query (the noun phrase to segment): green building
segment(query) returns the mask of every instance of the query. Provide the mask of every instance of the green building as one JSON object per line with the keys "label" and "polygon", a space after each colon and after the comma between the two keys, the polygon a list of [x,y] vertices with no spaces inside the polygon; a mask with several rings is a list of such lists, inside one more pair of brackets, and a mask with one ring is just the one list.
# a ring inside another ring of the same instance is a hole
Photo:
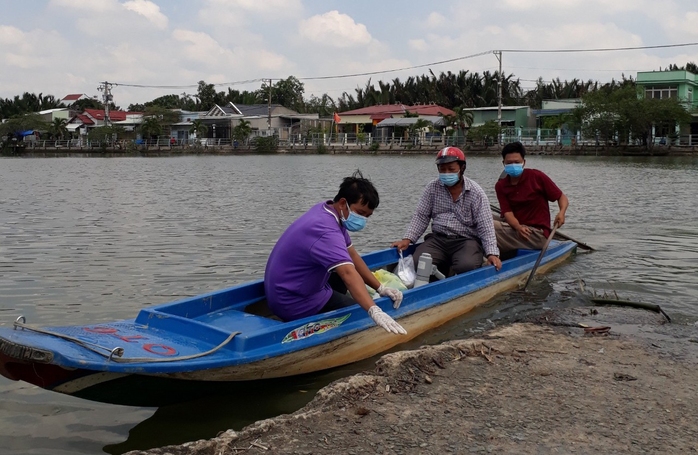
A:
{"label": "green building", "polygon": [[[532,114],[531,108],[527,106],[502,106],[501,111],[501,123],[502,127],[509,127],[522,128],[535,127],[535,118]],[[498,107],[494,107],[467,108],[463,110],[473,113],[473,120],[471,127],[481,126],[489,120],[498,121]]]}
{"label": "green building", "polygon": [[[674,71],[662,71],[638,72],[636,82],[641,94],[648,98],[660,99],[671,98],[678,98],[689,112],[691,112],[693,119],[690,125],[682,125],[678,132],[680,137],[680,143],[690,145],[694,145],[698,144],[698,99],[696,99],[696,91],[698,88],[698,76],[688,71],[682,70]],[[655,132],[657,136],[663,135],[663,132]]]}

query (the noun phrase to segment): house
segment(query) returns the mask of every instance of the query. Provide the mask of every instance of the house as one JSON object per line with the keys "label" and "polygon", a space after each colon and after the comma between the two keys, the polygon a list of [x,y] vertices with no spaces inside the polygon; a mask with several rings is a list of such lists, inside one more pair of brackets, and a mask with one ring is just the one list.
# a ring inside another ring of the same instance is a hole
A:
{"label": "house", "polygon": [[211,109],[198,117],[208,128],[207,137],[228,139],[232,138],[232,129],[243,120],[249,122],[252,136],[262,136],[275,135],[281,140],[287,140],[294,134],[299,134],[304,127],[308,128],[319,121],[319,114],[302,114],[278,104],[260,104],[246,105],[229,102],[226,106],[216,105]]}
{"label": "house", "polygon": [[171,109],[179,114],[179,121],[170,125],[170,138],[180,142],[185,142],[192,138],[196,138],[197,136],[196,132],[191,131],[194,121],[199,120],[208,113],[205,111],[189,111],[181,109]]}
{"label": "house", "polygon": [[[76,115],[71,118],[66,126],[70,132],[76,132],[81,135],[85,135],[92,129],[104,126],[108,123],[112,125],[121,127],[127,132],[135,133],[136,127],[143,122],[143,112],[130,112],[115,110],[109,112],[109,118],[107,123],[105,110],[93,109],[86,109],[81,113]],[[135,137],[135,134],[131,135]]]}
{"label": "house", "polygon": [[51,124],[55,119],[63,119],[70,120],[70,113],[68,108],[54,108],[52,109],[42,110],[37,113],[41,118],[41,120]]}
{"label": "house", "polygon": [[362,131],[366,133],[372,133],[374,129],[381,121],[391,118],[404,118],[406,113],[416,114],[420,117],[428,116],[431,117],[439,117],[449,115],[455,115],[455,112],[450,109],[434,104],[430,104],[406,106],[402,104],[390,104],[386,105],[376,105],[338,113],[341,119],[339,123],[343,132],[359,133],[361,124],[363,127]]}
{"label": "house", "polygon": [[[252,135],[261,136],[266,136],[270,132],[277,135],[278,138],[283,141],[288,140],[292,135],[300,133],[307,129],[318,125],[319,117],[318,113],[308,114],[302,114],[278,104],[255,104],[249,105],[231,103],[228,105],[242,115],[242,119],[250,123],[252,130]],[[240,120],[232,122],[237,125]]]}
{"label": "house", "polygon": [[571,113],[576,108],[582,105],[582,101],[581,98],[571,98],[568,99],[542,100],[542,109],[535,109],[531,112],[535,117],[536,127],[544,129],[545,119]]}
{"label": "house", "polygon": [[[688,136],[690,146],[691,142],[698,141],[698,99],[696,99],[695,94],[698,89],[698,75],[692,73],[684,70],[677,70],[673,71],[659,71],[637,72],[636,86],[641,90],[639,96],[656,99],[673,98],[678,98],[685,108],[692,113],[693,121],[688,125],[682,125],[680,129],[677,126],[677,132],[681,136]],[[662,136],[672,132],[664,131],[657,131],[654,136]],[[690,140],[696,138],[694,141]]]}
{"label": "house", "polygon": [[430,116],[427,115],[418,117],[409,117],[387,118],[378,123],[375,130],[374,139],[383,142],[390,140],[392,141],[399,137],[402,132],[403,138],[407,138],[408,131],[413,128],[420,120],[428,122],[430,127],[415,131],[417,140],[422,142],[431,138],[441,138],[441,131],[434,132],[435,128],[443,129],[446,125],[443,117],[439,116]]}
{"label": "house", "polygon": [[205,137],[215,139],[230,139],[233,125],[233,120],[243,118],[242,114],[236,109],[229,105],[223,106],[216,105],[208,111],[199,116],[199,118],[207,127],[207,133]]}
{"label": "house", "polygon": [[67,95],[59,101],[60,104],[64,106],[68,107],[72,105],[77,101],[84,99],[88,99],[92,98],[87,95],[83,94],[70,94],[68,95]]}
{"label": "house", "polygon": [[[535,127],[535,117],[532,110],[529,106],[501,106],[501,127],[528,128]],[[498,121],[499,109],[496,105],[492,107],[466,108],[462,110],[473,113],[473,121],[470,127],[476,127],[484,125],[487,121]]]}

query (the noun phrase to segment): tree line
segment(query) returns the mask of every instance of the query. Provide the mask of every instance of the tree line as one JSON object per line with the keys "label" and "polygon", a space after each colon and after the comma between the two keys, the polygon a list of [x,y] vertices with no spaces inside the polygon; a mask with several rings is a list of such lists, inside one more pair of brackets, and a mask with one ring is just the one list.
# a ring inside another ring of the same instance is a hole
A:
{"label": "tree line", "polygon": [[[278,104],[302,113],[316,113],[323,117],[329,117],[334,112],[341,112],[381,104],[398,104],[413,105],[434,103],[453,110],[457,113],[447,123],[461,129],[469,125],[471,117],[463,109],[498,106],[499,73],[486,71],[481,74],[467,70],[442,72],[437,76],[431,69],[428,74],[374,83],[370,79],[362,86],[357,86],[352,93],[346,92],[335,99],[327,95],[305,97],[304,83],[294,76],[272,82],[264,80],[258,90],[242,91],[229,88],[225,91],[217,91],[215,85],[200,81],[195,95],[169,94],[141,104],[130,104],[127,110],[145,112],[145,117],[157,117],[157,122],[151,120],[153,132],[158,130],[154,123],[162,125],[171,120],[177,121],[170,109],[205,111],[216,105],[225,105],[229,102],[240,104]],[[580,79],[545,81],[539,77],[534,88],[526,90],[522,88],[521,81],[512,74],[502,74],[502,104],[506,106],[525,105],[540,109],[544,99],[584,98],[585,102],[610,101],[613,93],[620,92],[619,97],[626,101],[632,91],[637,99],[635,80],[630,76],[604,83],[591,80],[584,81]],[[29,129],[38,122],[34,117],[25,115],[60,106],[60,101],[52,95],[36,94],[26,92],[22,95],[0,100],[0,134],[18,122],[22,128]],[[100,109],[105,107],[96,99],[84,99],[77,102],[72,108],[79,111],[89,108]],[[685,70],[698,75],[698,65],[691,62],[681,67],[674,64],[668,66],[664,71]],[[55,136],[62,136],[66,133],[59,124],[53,126]],[[120,109],[111,102],[110,109]],[[592,114],[588,120],[598,121]],[[575,119],[566,118],[568,123]]]}
{"label": "tree line", "polygon": [[[345,92],[335,99],[326,94],[305,98],[305,84],[294,76],[274,82],[264,81],[258,90],[242,91],[229,88],[225,91],[216,91],[215,85],[199,81],[196,95],[180,94],[168,94],[144,103],[128,105],[128,111],[144,111],[149,107],[203,111],[211,109],[215,104],[224,105],[230,102],[241,104],[267,104],[271,96],[271,103],[278,104],[302,113],[316,113],[323,117],[333,113],[381,104],[398,104],[413,105],[434,103],[450,109],[461,108],[489,107],[498,105],[499,72],[485,71],[481,73],[462,70],[456,73],[449,71],[437,75],[430,69],[429,74],[409,77],[403,80],[397,78],[387,81],[379,80],[375,85],[370,78],[363,86],[357,86],[353,92]],[[502,78],[502,105],[526,105],[539,110],[544,99],[581,98],[588,93],[600,91],[607,93],[636,84],[632,77],[623,75],[621,79],[603,83],[597,81],[577,79],[545,81],[539,77],[534,88],[526,90],[522,88],[521,81],[512,74],[503,73]],[[60,107],[59,100],[52,95],[36,94],[26,92],[13,98],[0,99],[0,120],[52,108]],[[85,99],[76,103],[75,108],[79,110],[87,108],[103,109],[102,103],[95,99]],[[682,66],[670,65],[663,70],[686,70],[698,75],[698,65],[692,62]],[[120,108],[112,103],[111,109]]]}

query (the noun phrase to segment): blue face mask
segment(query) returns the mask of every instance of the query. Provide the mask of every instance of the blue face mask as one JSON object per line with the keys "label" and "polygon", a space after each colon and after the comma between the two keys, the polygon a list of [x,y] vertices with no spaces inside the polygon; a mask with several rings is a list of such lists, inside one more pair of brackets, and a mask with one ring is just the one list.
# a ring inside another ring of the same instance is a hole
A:
{"label": "blue face mask", "polygon": [[523,164],[519,163],[514,163],[510,164],[506,164],[504,167],[504,170],[509,176],[514,177],[519,177],[523,172]]}
{"label": "blue face mask", "polygon": [[354,232],[362,230],[366,226],[367,222],[367,218],[356,213],[351,211],[347,203],[347,208],[349,212],[348,216],[345,220],[344,216],[340,213],[342,223],[347,230]]}
{"label": "blue face mask", "polygon": [[460,177],[459,173],[439,173],[439,178],[442,183],[447,186],[453,186],[453,185],[457,184],[460,179]]}

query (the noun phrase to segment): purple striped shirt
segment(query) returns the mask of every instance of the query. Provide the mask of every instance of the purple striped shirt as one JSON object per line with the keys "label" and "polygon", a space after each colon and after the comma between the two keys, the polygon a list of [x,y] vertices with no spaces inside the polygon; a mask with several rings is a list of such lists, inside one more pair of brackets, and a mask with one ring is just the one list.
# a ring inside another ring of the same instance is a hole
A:
{"label": "purple striped shirt", "polygon": [[424,234],[431,220],[433,232],[451,236],[456,235],[471,239],[480,239],[486,255],[499,255],[494,227],[493,218],[489,201],[483,189],[476,183],[464,176],[463,191],[454,202],[448,189],[439,179],[435,179],[426,186],[417,206],[416,210],[403,237],[415,242]]}

